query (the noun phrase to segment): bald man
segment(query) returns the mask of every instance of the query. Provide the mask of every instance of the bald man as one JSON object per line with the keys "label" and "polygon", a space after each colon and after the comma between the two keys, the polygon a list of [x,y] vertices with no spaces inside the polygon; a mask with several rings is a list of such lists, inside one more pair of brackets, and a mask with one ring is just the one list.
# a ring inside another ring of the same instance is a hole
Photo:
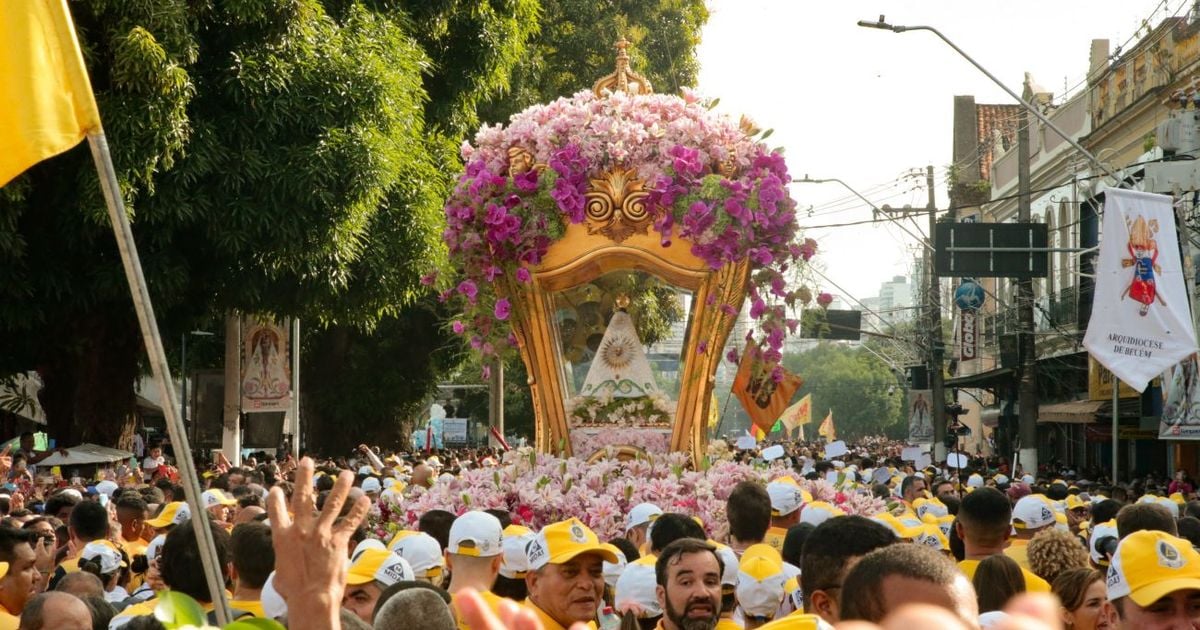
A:
{"label": "bald man", "polygon": [[69,594],[51,591],[34,596],[25,607],[18,630],[92,630],[92,616],[88,607],[81,599]]}

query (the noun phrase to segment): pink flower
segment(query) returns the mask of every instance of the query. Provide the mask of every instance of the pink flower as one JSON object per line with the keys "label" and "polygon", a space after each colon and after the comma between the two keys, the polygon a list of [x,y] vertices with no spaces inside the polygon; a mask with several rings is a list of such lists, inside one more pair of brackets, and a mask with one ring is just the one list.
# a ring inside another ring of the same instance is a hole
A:
{"label": "pink flower", "polygon": [[517,280],[523,283],[528,283],[532,281],[531,275],[528,269],[524,267],[519,267],[516,272],[516,276]]}
{"label": "pink flower", "polygon": [[476,284],[470,280],[464,280],[457,287],[458,292],[466,297],[472,304],[476,299],[478,292]]}
{"label": "pink flower", "polygon": [[510,301],[506,298],[502,298],[496,301],[494,309],[494,314],[495,318],[502,321],[507,320],[510,314],[511,306]]}
{"label": "pink flower", "polygon": [[457,320],[453,322],[452,327],[454,334],[461,335],[465,330],[465,326],[463,322]]}
{"label": "pink flower", "polygon": [[420,283],[424,286],[432,286],[436,281],[437,276],[437,272],[433,271],[420,277]]}
{"label": "pink flower", "polygon": [[833,302],[833,297],[830,293],[826,292],[822,292],[817,296],[816,301],[821,308],[826,308]]}

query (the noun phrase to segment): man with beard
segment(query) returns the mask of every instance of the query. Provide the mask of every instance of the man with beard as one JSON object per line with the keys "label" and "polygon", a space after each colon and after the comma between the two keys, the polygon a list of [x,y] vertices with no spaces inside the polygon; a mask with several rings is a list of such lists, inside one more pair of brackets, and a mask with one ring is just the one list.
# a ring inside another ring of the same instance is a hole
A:
{"label": "man with beard", "polygon": [[665,630],[713,630],[716,626],[720,615],[721,595],[721,580],[724,566],[715,548],[703,540],[684,538],[667,545],[661,552],[656,563],[657,599],[664,612],[659,627]]}

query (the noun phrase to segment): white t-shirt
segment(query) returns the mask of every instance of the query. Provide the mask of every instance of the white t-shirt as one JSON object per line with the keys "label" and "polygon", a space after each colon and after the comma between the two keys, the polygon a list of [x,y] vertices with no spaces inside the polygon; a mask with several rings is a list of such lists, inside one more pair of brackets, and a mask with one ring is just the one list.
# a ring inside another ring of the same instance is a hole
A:
{"label": "white t-shirt", "polygon": [[147,471],[151,471],[165,464],[165,459],[162,455],[156,458],[148,455],[144,459],[142,465],[143,470]]}

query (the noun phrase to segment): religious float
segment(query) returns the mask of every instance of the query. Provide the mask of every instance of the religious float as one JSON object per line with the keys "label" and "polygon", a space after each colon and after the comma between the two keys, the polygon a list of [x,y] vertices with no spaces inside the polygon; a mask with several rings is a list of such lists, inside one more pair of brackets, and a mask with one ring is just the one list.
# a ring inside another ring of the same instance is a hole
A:
{"label": "religious float", "polygon": [[[705,452],[715,373],[723,355],[736,362],[743,346],[754,356],[752,386],[767,392],[784,376],[780,363],[784,338],[797,327],[798,310],[811,299],[811,292],[790,281],[817,249],[812,239],[800,239],[783,154],[762,142],[769,133],[717,113],[694,96],[654,94],[648,81],[630,69],[626,41],[618,42],[616,70],[586,91],[514,114],[507,125],[484,126],[461,150],[466,167],[445,207],[445,239],[455,273],[427,279],[442,285],[441,297],[463,307],[451,326],[483,357],[484,373],[508,352],[518,351],[526,366],[536,420],[536,450],[581,458],[681,451],[698,460]],[[638,333],[639,316],[653,306],[648,295],[665,290],[674,293],[686,314],[675,347],[649,355]],[[726,342],[748,299],[750,324],[745,343],[738,338],[725,353]]]}

